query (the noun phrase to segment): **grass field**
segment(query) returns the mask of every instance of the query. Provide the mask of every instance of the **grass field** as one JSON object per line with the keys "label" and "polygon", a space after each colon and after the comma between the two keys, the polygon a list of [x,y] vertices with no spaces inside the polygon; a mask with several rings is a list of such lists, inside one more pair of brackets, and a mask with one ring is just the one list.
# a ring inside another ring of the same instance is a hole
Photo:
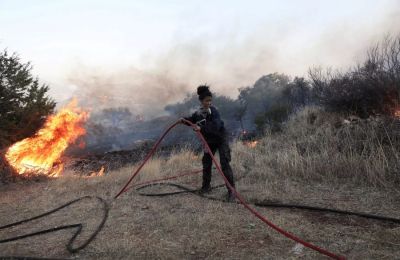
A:
{"label": "grass field", "polygon": [[[284,237],[254,217],[242,205],[207,200],[191,194],[185,194],[169,197],[144,197],[131,190],[116,200],[112,198],[129,177],[137,165],[129,165],[104,176],[85,178],[67,170],[61,178],[18,182],[0,186],[0,225],[39,214],[70,200],[86,195],[100,196],[111,204],[110,215],[104,228],[88,247],[73,256],[64,248],[73,231],[62,231],[10,243],[0,244],[0,256],[10,255],[61,258],[94,259],[324,259],[327,258]],[[237,189],[249,202],[270,201],[293,203],[363,212],[394,217],[400,217],[400,191],[397,177],[399,149],[395,135],[389,127],[385,130],[390,140],[380,138],[380,123],[364,122],[345,124],[337,128],[340,117],[310,107],[289,120],[282,133],[268,134],[253,149],[239,142],[232,143],[232,164],[237,181]],[[290,209],[258,208],[260,212],[274,223],[309,242],[351,259],[400,259],[400,225],[357,217]],[[84,230],[77,242],[82,241],[99,222],[101,212],[97,201],[84,201],[63,210],[48,218],[14,228],[0,231],[0,238],[23,234],[37,230],[65,224],[84,223]],[[201,158],[186,148],[167,158],[155,158],[144,167],[136,182],[172,175],[184,170],[201,168]],[[201,184],[201,175],[174,180],[197,189]],[[212,191],[211,196],[223,199],[226,192],[225,188]],[[213,184],[221,184],[222,180],[213,169]],[[171,191],[172,188],[153,188],[149,192]]]}

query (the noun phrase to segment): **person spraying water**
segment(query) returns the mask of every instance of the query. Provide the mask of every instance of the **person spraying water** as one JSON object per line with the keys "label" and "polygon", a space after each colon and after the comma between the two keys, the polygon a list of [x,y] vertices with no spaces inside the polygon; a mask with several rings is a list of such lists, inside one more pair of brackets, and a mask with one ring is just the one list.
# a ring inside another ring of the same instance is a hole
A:
{"label": "person spraying water", "polygon": [[[199,109],[190,116],[181,118],[179,122],[188,125],[185,120],[189,121],[196,125],[195,130],[201,132],[208,144],[213,154],[213,156],[218,149],[221,167],[224,174],[227,179],[232,186],[235,187],[233,173],[230,163],[231,159],[231,151],[229,145],[228,135],[223,122],[216,107],[212,105],[212,94],[207,85],[202,85],[197,88],[198,97],[201,105]],[[211,188],[210,184],[211,182],[212,159],[210,154],[205,150],[202,158],[203,172],[203,179],[202,186],[200,190],[202,194],[210,192]],[[228,190],[226,199],[231,202],[235,200],[235,196],[232,194],[231,190],[227,187]]]}

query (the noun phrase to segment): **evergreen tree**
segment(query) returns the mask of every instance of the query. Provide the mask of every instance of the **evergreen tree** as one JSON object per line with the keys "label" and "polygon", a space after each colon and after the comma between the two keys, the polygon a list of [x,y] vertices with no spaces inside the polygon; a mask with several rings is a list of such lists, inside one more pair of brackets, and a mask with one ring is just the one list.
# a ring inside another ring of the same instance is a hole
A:
{"label": "evergreen tree", "polygon": [[32,75],[32,66],[30,62],[26,63],[22,63],[18,55],[14,53],[10,55],[6,49],[0,53],[0,147],[5,147],[19,140],[32,135],[41,127],[47,115],[52,114],[55,107],[55,101],[46,95],[50,87],[44,84],[40,84],[38,78]]}

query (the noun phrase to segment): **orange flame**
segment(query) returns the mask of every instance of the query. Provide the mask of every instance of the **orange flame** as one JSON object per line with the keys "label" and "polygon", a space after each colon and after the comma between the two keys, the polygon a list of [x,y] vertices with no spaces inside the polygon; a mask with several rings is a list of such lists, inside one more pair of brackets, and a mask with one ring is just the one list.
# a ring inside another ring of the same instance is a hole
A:
{"label": "orange flame", "polygon": [[250,148],[255,148],[257,146],[258,142],[257,140],[253,141],[248,141],[243,143]]}
{"label": "orange flame", "polygon": [[9,164],[20,174],[45,174],[54,177],[59,176],[63,169],[63,165],[60,160],[63,153],[70,144],[75,142],[77,138],[85,134],[86,132],[82,125],[87,119],[90,113],[83,111],[77,107],[77,100],[73,99],[67,106],[63,108],[56,114],[48,117],[43,127],[32,137],[24,139],[12,145],[7,151],[5,156]]}
{"label": "orange flame", "polygon": [[89,177],[97,177],[104,176],[105,169],[104,166],[101,166],[101,169],[97,172],[91,172],[89,175]]}

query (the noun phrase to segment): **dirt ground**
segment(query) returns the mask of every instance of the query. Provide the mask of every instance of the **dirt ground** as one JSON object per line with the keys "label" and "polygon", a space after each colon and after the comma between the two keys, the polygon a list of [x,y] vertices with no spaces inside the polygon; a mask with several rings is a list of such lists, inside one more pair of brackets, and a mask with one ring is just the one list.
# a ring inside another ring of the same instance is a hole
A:
{"label": "dirt ground", "polygon": [[[327,259],[327,258],[286,238],[267,226],[248,212],[243,206],[238,204],[207,200],[192,194],[184,194],[167,197],[142,197],[133,189],[126,193],[116,200],[111,199],[131,174],[132,167],[127,167],[120,170],[108,173],[104,176],[87,178],[68,176],[54,179],[17,183],[0,186],[0,225],[30,217],[52,209],[70,200],[86,195],[100,196],[108,201],[111,206],[108,219],[104,228],[90,245],[76,254],[70,254],[65,246],[72,235],[73,230],[65,230],[25,239],[0,245],[0,256],[26,256],[77,259]],[[350,259],[400,259],[400,225],[357,217],[292,209],[256,208],[265,216],[274,223],[307,241]],[[256,181],[250,176],[243,175],[237,183],[238,191],[250,202],[267,200],[271,201],[290,202],[377,214],[394,217],[400,217],[400,194],[380,189],[366,189],[334,185],[328,186],[277,178],[263,182]],[[44,219],[0,231],[0,239],[66,224],[83,223],[84,228],[75,245],[77,245],[90,235],[101,219],[100,203],[94,200],[86,200],[62,210]],[[157,163],[150,164],[143,174],[149,179],[163,175]],[[201,184],[201,176],[183,178],[173,182],[190,184],[194,189]],[[226,191],[224,187],[210,193],[217,198],[224,198]],[[175,188],[151,187],[147,192],[171,191]],[[213,184],[222,183],[222,179],[213,172]],[[164,175],[174,174],[170,172]]]}

